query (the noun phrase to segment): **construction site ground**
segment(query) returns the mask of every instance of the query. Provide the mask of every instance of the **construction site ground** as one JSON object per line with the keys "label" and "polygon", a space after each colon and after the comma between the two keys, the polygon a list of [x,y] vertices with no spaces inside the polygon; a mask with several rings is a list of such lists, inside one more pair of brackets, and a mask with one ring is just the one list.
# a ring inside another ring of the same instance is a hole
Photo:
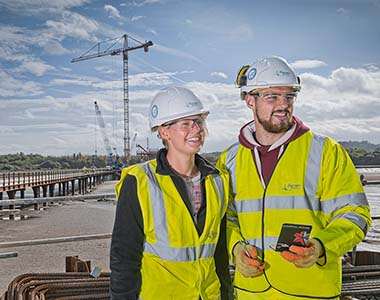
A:
{"label": "construction site ground", "polygon": [[[53,204],[44,209],[34,213],[32,217],[24,220],[0,220],[0,243],[52,238],[102,234],[111,233],[114,221],[115,205],[113,201],[102,201],[93,200],[84,202],[72,201],[59,204]],[[91,267],[101,266],[103,271],[109,272],[109,256],[110,238],[106,239],[100,239],[48,244],[0,248],[0,253],[8,253],[17,252],[17,257],[4,258],[0,259],[0,296],[6,290],[9,283],[18,275],[26,273],[47,272],[65,272],[65,256],[76,256],[85,261],[91,261]],[[103,194],[114,192],[115,181],[108,181],[98,186],[92,193]]]}

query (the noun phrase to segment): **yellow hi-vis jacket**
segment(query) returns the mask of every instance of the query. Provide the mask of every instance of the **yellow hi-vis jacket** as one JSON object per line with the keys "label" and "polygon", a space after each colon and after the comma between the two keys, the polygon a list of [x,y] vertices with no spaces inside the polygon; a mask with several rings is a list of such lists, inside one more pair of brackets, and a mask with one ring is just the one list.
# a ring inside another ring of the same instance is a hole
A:
{"label": "yellow hi-vis jacket", "polygon": [[[320,299],[334,299],[341,293],[341,256],[363,239],[371,223],[369,208],[359,177],[351,160],[346,152],[338,143],[327,137],[320,136],[308,131],[288,144],[279,160],[265,189],[261,183],[251,150],[239,144],[235,144],[222,153],[218,164],[228,168],[232,177],[232,187],[234,200],[230,202],[227,214],[227,238],[229,251],[232,259],[232,249],[239,240],[246,240],[261,251],[261,257],[267,266],[264,274],[251,278],[245,278],[237,270],[234,280],[235,291],[238,299],[256,299],[255,294],[274,289],[282,293],[281,299],[296,299],[292,296]],[[281,257],[279,253],[270,248],[276,244],[283,223],[312,225],[311,237],[319,239],[325,248],[325,257],[320,259],[318,263],[309,268],[298,268]]]}
{"label": "yellow hi-vis jacket", "polygon": [[158,299],[167,300],[199,300],[200,295],[203,300],[215,300],[220,299],[220,285],[216,270],[213,256],[218,241],[221,221],[226,212],[229,189],[228,172],[219,170],[219,174],[210,174],[204,179],[206,193],[207,209],[205,225],[201,236],[199,237],[191,216],[186,207],[170,176],[161,175],[156,173],[156,159],[147,162],[129,167],[123,170],[119,183],[116,187],[117,199],[120,192],[121,184],[127,175],[134,175],[137,180],[137,191],[143,218],[145,241],[141,268],[142,282],[139,299],[146,300]]}

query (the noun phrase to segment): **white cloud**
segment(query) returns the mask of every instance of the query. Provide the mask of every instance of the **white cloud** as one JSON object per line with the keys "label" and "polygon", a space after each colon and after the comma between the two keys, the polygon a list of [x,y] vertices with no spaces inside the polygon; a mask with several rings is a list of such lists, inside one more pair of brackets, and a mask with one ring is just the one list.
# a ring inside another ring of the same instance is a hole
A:
{"label": "white cloud", "polygon": [[61,86],[71,85],[86,86],[92,86],[93,84],[94,83],[90,80],[86,79],[61,79],[57,78],[50,81],[51,86],[52,85]]}
{"label": "white cloud", "polygon": [[131,19],[132,22],[135,22],[140,20],[144,18],[143,16],[133,16]]}
{"label": "white cloud", "polygon": [[143,86],[147,87],[152,86],[162,86],[169,85],[173,83],[172,76],[175,76],[176,74],[175,72],[171,72],[161,73],[154,72],[152,73],[142,73],[131,76],[130,75],[129,83],[133,86]]}
{"label": "white cloud", "polygon": [[117,18],[121,18],[120,13],[118,9],[111,5],[104,5],[104,10],[109,13],[110,17]]}
{"label": "white cloud", "polygon": [[[0,93],[1,97],[17,97],[34,96],[42,94],[41,86],[37,83],[32,81],[16,79],[5,72],[0,70]],[[7,110],[4,108],[4,112]]]}
{"label": "white cloud", "polygon": [[298,69],[309,69],[323,67],[328,65],[324,62],[319,60],[298,60],[290,64],[293,68]]}
{"label": "white cloud", "polygon": [[[340,123],[340,128],[339,132],[343,135],[347,135],[347,124],[351,123],[352,116],[366,123],[378,118],[378,112],[380,109],[380,92],[378,88],[380,85],[380,70],[376,68],[369,68],[367,69],[339,68],[332,71],[330,75],[325,77],[309,73],[300,74],[301,78],[302,89],[296,104],[296,110],[306,121],[316,123],[333,122]],[[368,139],[374,140],[368,133]]]}
{"label": "white cloud", "polygon": [[220,77],[224,79],[227,79],[228,77],[225,73],[221,72],[211,72],[210,74],[211,76]]}
{"label": "white cloud", "polygon": [[81,39],[91,41],[96,41],[97,39],[95,35],[98,31],[99,24],[94,20],[74,12],[65,11],[62,15],[62,18],[58,20],[50,20],[46,21],[46,25],[48,28],[50,36],[58,36],[62,39],[68,37]]}
{"label": "white cloud", "polygon": [[66,0],[62,1],[40,0],[37,1],[33,0],[14,0],[10,1],[4,0],[0,0],[0,6],[9,10],[14,11],[17,13],[24,14],[28,15],[32,13],[34,14],[48,11],[51,12],[55,12],[64,10],[75,7],[79,7],[91,1],[89,0]]}
{"label": "white cloud", "polygon": [[146,32],[149,33],[154,34],[152,35],[157,35],[157,32],[153,29],[147,29]]}
{"label": "white cloud", "polygon": [[56,69],[53,66],[49,65],[44,62],[40,61],[24,61],[19,67],[15,68],[16,73],[17,72],[21,72],[23,73],[28,72],[34,75],[39,76],[43,76],[47,71]]}
{"label": "white cloud", "polygon": [[344,16],[348,16],[350,12],[350,11],[344,8],[341,7],[337,9],[337,13]]}
{"label": "white cloud", "polygon": [[144,0],[140,1],[134,1],[130,4],[134,6],[141,7],[145,5],[158,3],[162,3],[164,1],[160,0]]}
{"label": "white cloud", "polygon": [[[12,152],[19,151],[58,155],[75,152],[94,153],[95,117],[93,101],[99,102],[110,138],[115,123],[114,140],[119,152],[122,153],[123,130],[123,99],[122,90],[118,89],[116,93],[109,87],[121,86],[121,80],[109,83],[86,79],[80,83],[55,79],[54,84],[86,84],[99,88],[91,92],[76,93],[65,98],[43,98],[39,100],[0,101],[0,117],[4,124],[10,124],[0,128],[1,133],[7,133],[3,144],[14,145]],[[315,131],[329,135],[338,140],[349,140],[356,136],[369,141],[375,142],[380,140],[380,117],[378,113],[380,109],[380,90],[380,71],[375,72],[361,69],[338,68],[326,77],[308,73],[301,74],[303,87],[295,106],[295,114]],[[209,132],[203,152],[221,151],[231,143],[236,142],[240,127],[252,118],[252,113],[239,98],[239,90],[232,84],[201,82],[192,81],[183,85],[192,90],[199,97],[210,114],[207,119]],[[145,146],[148,136],[151,149],[161,147],[161,142],[149,131],[147,113],[150,102],[161,87],[175,83],[172,77],[177,73],[156,73],[143,73],[130,76],[130,116],[130,134],[138,133],[138,142]],[[58,147],[49,141],[58,134],[64,142]],[[34,136],[34,138],[12,140],[16,136],[26,136]],[[45,148],[31,141],[44,140]],[[98,144],[99,154],[103,151],[102,143],[99,139]],[[9,148],[2,146],[0,152],[4,153]],[[28,125],[21,121],[28,117]],[[25,83],[17,82],[21,87]]]}

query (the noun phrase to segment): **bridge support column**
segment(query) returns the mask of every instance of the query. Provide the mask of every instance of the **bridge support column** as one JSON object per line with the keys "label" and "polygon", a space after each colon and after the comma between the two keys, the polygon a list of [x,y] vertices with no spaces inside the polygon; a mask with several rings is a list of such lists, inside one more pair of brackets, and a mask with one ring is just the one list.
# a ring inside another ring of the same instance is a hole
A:
{"label": "bridge support column", "polygon": [[72,193],[71,191],[73,197],[75,194],[75,180],[74,178],[71,182]]}
{"label": "bridge support column", "polygon": [[24,199],[25,197],[25,189],[21,189],[23,190],[20,190],[20,198]]}
{"label": "bridge support column", "polygon": [[7,191],[8,199],[15,199],[16,191],[15,190],[13,191]]}
{"label": "bridge support column", "polygon": [[34,186],[36,187],[32,187],[34,196],[34,198],[39,198],[40,196],[40,186]]}
{"label": "bridge support column", "polygon": [[58,195],[61,196],[62,196],[62,184],[60,183],[58,183],[59,192]]}
{"label": "bridge support column", "polygon": [[[43,185],[42,187],[43,193],[43,197],[47,197],[47,193],[48,185]],[[43,202],[43,207],[47,207],[49,205],[47,205],[48,203],[47,202]]]}
{"label": "bridge support column", "polygon": [[[7,191],[8,197],[10,199],[15,199],[16,192],[15,190],[13,191]],[[14,210],[15,206],[13,205],[9,205],[8,208],[10,210]],[[14,214],[10,214],[12,215],[9,215],[9,219],[12,220],[14,219]]]}
{"label": "bridge support column", "polygon": [[42,187],[43,193],[43,197],[47,197],[47,190],[48,186],[47,185],[43,185]]}
{"label": "bridge support column", "polygon": [[[39,198],[40,196],[40,186],[34,186],[36,187],[32,187],[34,195],[34,198]],[[34,210],[39,210],[39,203],[34,203]]]}
{"label": "bridge support column", "polygon": [[49,187],[49,197],[54,197],[54,193],[55,185],[54,183],[52,184],[50,184]]}
{"label": "bridge support column", "polygon": [[80,178],[78,178],[78,193],[81,194],[82,194],[82,189],[81,191],[82,187],[82,183]]}
{"label": "bridge support column", "polygon": [[63,196],[66,196],[66,182],[63,182],[62,185],[62,190]]}

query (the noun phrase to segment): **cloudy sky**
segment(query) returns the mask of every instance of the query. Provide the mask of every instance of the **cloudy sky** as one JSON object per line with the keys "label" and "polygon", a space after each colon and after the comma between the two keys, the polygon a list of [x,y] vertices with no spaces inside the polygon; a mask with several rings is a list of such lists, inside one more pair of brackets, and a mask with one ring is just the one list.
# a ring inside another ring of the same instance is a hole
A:
{"label": "cloudy sky", "polygon": [[[295,105],[295,113],[315,131],[331,136],[339,141],[366,140],[376,144],[380,144],[380,0],[287,0],[279,1],[237,0],[233,1],[223,0],[127,0],[121,1],[83,0],[0,0],[0,154],[21,152],[60,155],[76,153],[105,153],[100,130],[96,122],[94,101],[98,101],[106,126],[106,131],[112,144],[119,153],[123,153],[123,57],[109,55],[72,63],[72,59],[80,56],[98,43],[129,34],[129,46],[136,46],[134,39],[142,42],[150,40],[154,43],[147,54],[141,49],[129,51],[130,136],[137,134],[136,143],[153,148],[161,146],[159,140],[149,132],[147,113],[149,103],[159,89],[169,85],[181,85],[192,89],[202,100],[205,107],[211,111],[208,120],[209,134],[203,152],[220,151],[236,140],[239,128],[251,118],[251,114],[239,97],[239,92],[234,83],[237,72],[242,65],[250,64],[258,57],[276,55],[285,57],[301,77],[302,89]],[[112,46],[109,42],[100,44],[102,52]],[[113,48],[121,48],[123,44],[115,44]]]}

